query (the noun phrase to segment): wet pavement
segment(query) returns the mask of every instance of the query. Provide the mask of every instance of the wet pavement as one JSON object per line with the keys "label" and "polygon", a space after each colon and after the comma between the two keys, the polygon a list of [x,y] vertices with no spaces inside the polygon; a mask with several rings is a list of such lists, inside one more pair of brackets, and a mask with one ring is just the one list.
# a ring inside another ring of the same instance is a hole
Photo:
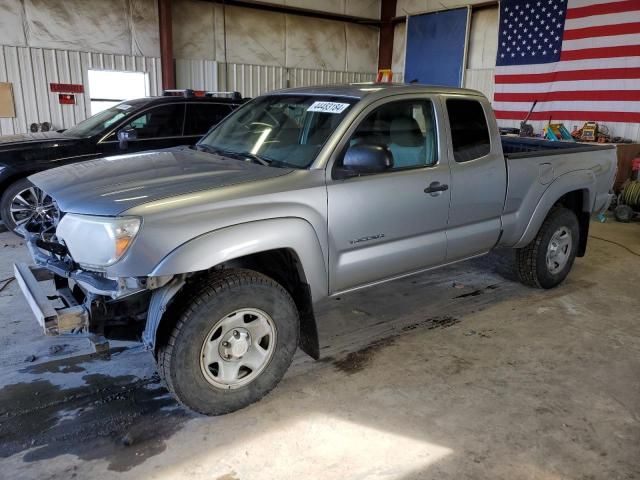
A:
{"label": "wet pavement", "polygon": [[[327,301],[320,307],[322,361],[314,362],[299,352],[281,386],[256,405],[224,417],[210,418],[191,413],[176,402],[161,384],[151,355],[136,342],[113,342],[110,360],[93,353],[87,340],[70,337],[44,338],[11,277],[11,261],[29,259],[20,241],[6,232],[0,235],[0,477],[15,479],[120,478],[152,479],[359,478],[640,478],[637,448],[640,441],[640,327],[631,319],[640,309],[638,292],[619,277],[640,272],[638,258],[606,242],[593,241],[589,256],[579,261],[567,284],[550,292],[533,291],[514,282],[506,252]],[[640,251],[639,228],[604,225],[597,230],[605,237],[612,228],[624,228],[628,245]]]}

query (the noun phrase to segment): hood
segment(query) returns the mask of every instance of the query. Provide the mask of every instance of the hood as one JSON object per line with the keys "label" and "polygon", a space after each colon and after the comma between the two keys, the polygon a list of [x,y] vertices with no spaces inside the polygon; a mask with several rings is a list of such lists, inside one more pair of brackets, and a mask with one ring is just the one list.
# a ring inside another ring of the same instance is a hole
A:
{"label": "hood", "polygon": [[0,149],[9,148],[22,147],[32,145],[35,147],[41,144],[47,144],[52,142],[61,141],[67,142],[72,141],[76,141],[78,140],[56,132],[39,132],[37,133],[31,133],[0,136]]}
{"label": "hood", "polygon": [[48,170],[29,177],[31,181],[54,198],[63,212],[82,213],[96,215],[114,216],[136,206],[162,199],[199,191],[282,176],[293,170],[265,166],[189,149],[187,146],[164,150],[103,158]]}

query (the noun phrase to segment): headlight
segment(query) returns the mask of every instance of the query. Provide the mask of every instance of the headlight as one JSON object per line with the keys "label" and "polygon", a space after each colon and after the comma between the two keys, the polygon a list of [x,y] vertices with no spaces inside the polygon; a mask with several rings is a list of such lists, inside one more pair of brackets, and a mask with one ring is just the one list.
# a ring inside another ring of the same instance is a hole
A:
{"label": "headlight", "polygon": [[72,214],[67,214],[60,221],[56,230],[57,237],[65,243],[74,261],[83,266],[102,268],[112,265],[122,257],[133,242],[140,228],[141,220],[136,217],[106,217]]}

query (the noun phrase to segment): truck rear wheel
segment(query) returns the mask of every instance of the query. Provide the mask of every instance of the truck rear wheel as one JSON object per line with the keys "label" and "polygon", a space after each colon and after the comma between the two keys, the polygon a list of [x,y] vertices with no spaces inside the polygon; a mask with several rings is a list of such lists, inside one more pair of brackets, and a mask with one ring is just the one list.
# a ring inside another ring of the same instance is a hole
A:
{"label": "truck rear wheel", "polygon": [[529,286],[547,289],[555,287],[565,279],[571,269],[575,259],[579,243],[579,225],[576,215],[569,209],[562,207],[554,207],[548,215],[535,238],[530,244],[523,248],[516,250],[516,261],[518,277],[522,283]]}
{"label": "truck rear wheel", "polygon": [[182,404],[202,414],[217,415],[228,413],[245,407],[259,400],[276,386],[288,369],[298,344],[299,330],[299,317],[294,301],[282,286],[268,277],[256,272],[247,270],[226,270],[212,276],[203,286],[179,301],[179,319],[165,343],[158,350],[158,368],[169,389]]}

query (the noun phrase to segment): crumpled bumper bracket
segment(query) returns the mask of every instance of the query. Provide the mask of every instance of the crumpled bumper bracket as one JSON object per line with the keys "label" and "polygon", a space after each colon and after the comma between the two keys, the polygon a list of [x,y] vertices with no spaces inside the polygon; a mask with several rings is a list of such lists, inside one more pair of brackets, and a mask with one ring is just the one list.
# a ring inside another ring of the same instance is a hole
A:
{"label": "crumpled bumper bracket", "polygon": [[79,305],[72,296],[70,291],[58,290],[57,298],[65,305],[61,308],[55,308],[53,302],[45,293],[39,282],[53,280],[53,274],[45,268],[31,267],[23,263],[15,263],[14,268],[15,278],[36,319],[43,329],[46,335],[54,335],[88,333],[89,329],[89,313],[83,305]]}

